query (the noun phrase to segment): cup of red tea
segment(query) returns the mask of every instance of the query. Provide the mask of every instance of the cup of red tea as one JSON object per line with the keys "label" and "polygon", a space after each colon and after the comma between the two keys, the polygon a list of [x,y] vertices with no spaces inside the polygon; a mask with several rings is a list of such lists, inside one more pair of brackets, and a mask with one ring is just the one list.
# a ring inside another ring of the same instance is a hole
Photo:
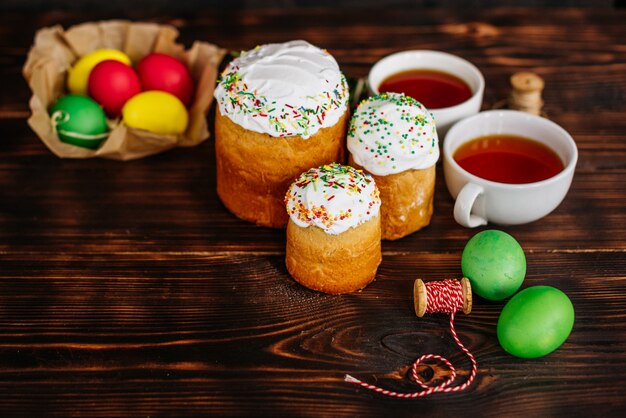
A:
{"label": "cup of red tea", "polygon": [[578,156],[576,144],[570,134],[557,124],[545,118],[514,110],[493,110],[479,113],[457,123],[448,131],[443,144],[443,161],[445,182],[450,193],[455,200],[454,218],[460,225],[471,228],[491,222],[502,225],[512,225],[532,222],[549,214],[561,203],[568,191],[572,181]]}
{"label": "cup of red tea", "polygon": [[443,52],[426,50],[411,50],[392,54],[377,62],[371,69],[368,76],[369,89],[372,94],[377,94],[381,92],[390,92],[403,93],[421,102],[433,114],[439,136],[443,137],[451,125],[461,119],[477,113],[481,107],[485,83],[481,72],[470,62],[457,56]]}

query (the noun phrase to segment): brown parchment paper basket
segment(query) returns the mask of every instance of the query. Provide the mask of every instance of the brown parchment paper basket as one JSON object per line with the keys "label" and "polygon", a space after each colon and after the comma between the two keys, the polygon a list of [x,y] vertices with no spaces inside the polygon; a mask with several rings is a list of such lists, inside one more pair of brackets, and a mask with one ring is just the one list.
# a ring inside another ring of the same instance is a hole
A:
{"label": "brown parchment paper basket", "polygon": [[[33,93],[29,103],[32,114],[28,120],[29,125],[52,152],[61,158],[83,158],[100,157],[119,160],[130,160],[154,154],[179,146],[195,146],[209,137],[206,116],[212,101],[219,65],[226,51],[212,44],[196,41],[188,51],[180,44],[174,43],[179,33],[173,26],[150,23],[115,20],[84,23],[65,30],[59,25],[38,30],[23,69],[23,74]],[[92,150],[63,143],[58,138],[47,110],[57,99],[66,93],[66,83],[67,71],[80,56],[100,48],[112,48],[124,51],[135,64],[148,53],[157,52],[169,54],[183,61],[189,69],[194,80],[196,89],[193,102],[189,108],[189,126],[182,135],[161,135],[123,125],[117,121],[113,121],[109,136],[98,150]]]}

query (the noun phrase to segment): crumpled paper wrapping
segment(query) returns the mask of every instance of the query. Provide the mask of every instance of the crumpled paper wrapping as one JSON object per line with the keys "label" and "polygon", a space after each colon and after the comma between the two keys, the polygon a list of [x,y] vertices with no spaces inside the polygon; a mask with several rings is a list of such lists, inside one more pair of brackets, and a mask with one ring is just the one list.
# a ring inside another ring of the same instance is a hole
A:
{"label": "crumpled paper wrapping", "polygon": [[[118,160],[130,160],[154,154],[179,146],[195,146],[209,137],[206,116],[213,99],[213,93],[216,82],[218,67],[226,51],[214,45],[204,42],[195,42],[189,50],[174,42],[179,32],[172,26],[149,23],[115,20],[80,24],[65,31],[61,26],[45,27],[36,33],[35,40],[23,69],[23,74],[33,93],[29,104],[32,114],[27,122],[52,152],[61,158],[83,158],[100,157]],[[112,128],[108,137],[99,149],[92,150],[67,144],[59,140],[48,112],[49,107],[60,97],[66,93],[66,79],[68,70],[79,57],[100,48],[111,48],[124,51],[135,64],[148,53],[159,52],[171,55],[186,63],[194,80],[196,90],[193,101],[189,108],[189,125],[182,135],[161,135],[123,125],[118,121],[109,121]]]}

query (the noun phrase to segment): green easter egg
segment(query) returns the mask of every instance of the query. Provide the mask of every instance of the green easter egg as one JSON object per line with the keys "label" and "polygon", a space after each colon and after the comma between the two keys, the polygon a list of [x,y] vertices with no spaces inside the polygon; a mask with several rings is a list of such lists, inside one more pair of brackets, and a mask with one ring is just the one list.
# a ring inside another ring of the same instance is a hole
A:
{"label": "green easter egg", "polygon": [[106,138],[108,130],[106,116],[103,109],[91,98],[79,95],[67,95],[60,98],[50,109],[50,115],[60,140],[66,143],[90,149],[97,149]]}
{"label": "green easter egg", "polygon": [[574,308],[569,298],[561,290],[548,286],[535,286],[523,290],[510,299],[503,309],[499,318],[497,326],[497,335],[502,348],[512,355],[523,358],[535,358],[547,355],[558,348],[568,337],[573,327],[574,319]]}
{"label": "green easter egg", "polygon": [[464,249],[461,262],[463,275],[469,279],[473,290],[477,295],[490,300],[501,300],[510,296],[518,290],[522,283],[526,273],[526,261],[523,249],[511,235],[499,230],[486,230],[477,234],[469,240]]}

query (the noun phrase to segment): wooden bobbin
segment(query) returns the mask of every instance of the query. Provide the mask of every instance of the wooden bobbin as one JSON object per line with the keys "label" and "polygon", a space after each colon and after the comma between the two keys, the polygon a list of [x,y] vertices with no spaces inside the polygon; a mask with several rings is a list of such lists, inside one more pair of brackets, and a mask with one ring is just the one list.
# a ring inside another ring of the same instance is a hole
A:
{"label": "wooden bobbin", "polygon": [[[418,317],[423,317],[426,311],[427,303],[427,292],[425,284],[421,279],[417,279],[414,283],[413,291],[415,312]],[[461,280],[463,299],[463,312],[466,314],[470,314],[472,307],[472,293],[470,281],[464,277]]]}
{"label": "wooden bobbin", "polygon": [[512,75],[510,79],[512,90],[508,100],[508,108],[523,111],[540,116],[543,103],[541,95],[545,85],[544,80],[537,74],[530,72],[519,72]]}

